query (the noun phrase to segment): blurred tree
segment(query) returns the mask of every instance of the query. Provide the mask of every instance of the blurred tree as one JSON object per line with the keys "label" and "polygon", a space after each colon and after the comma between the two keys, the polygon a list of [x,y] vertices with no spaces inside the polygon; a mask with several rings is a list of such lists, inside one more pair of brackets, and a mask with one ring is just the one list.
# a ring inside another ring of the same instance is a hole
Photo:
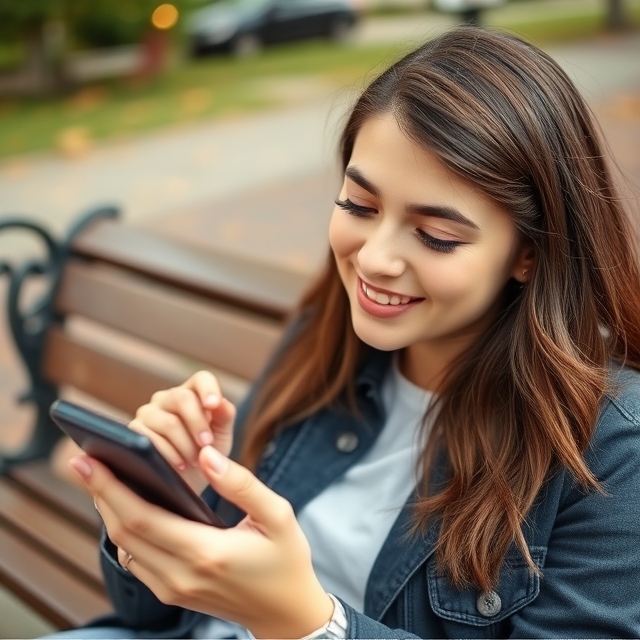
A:
{"label": "blurred tree", "polygon": [[628,25],[628,19],[624,7],[624,0],[606,0],[607,4],[607,25],[609,28],[617,30],[626,28]]}
{"label": "blurred tree", "polygon": [[46,91],[54,88],[60,80],[56,70],[64,39],[63,25],[60,21],[64,14],[65,0],[30,0],[26,2],[15,2],[15,0],[0,0],[0,39],[7,41],[23,40],[25,47],[24,73],[29,76],[29,82],[36,91]]}
{"label": "blurred tree", "polygon": [[[35,92],[41,93],[59,89],[64,85],[63,68],[64,53],[71,48],[100,48],[142,42],[153,28],[149,19],[162,0],[0,0],[0,41],[21,41],[24,45],[25,56],[23,72],[29,76],[29,82]],[[198,4],[200,0],[170,0],[180,13],[186,5]]]}

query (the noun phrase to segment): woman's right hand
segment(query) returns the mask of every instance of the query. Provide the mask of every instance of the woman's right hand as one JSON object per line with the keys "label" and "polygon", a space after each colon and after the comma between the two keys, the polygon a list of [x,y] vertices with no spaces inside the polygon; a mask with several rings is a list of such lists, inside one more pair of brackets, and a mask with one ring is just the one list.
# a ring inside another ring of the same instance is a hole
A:
{"label": "woman's right hand", "polygon": [[142,406],[137,410],[136,415],[129,425],[131,429],[149,437],[158,450],[181,475],[194,491],[200,494],[209,483],[200,470],[198,459],[200,449],[207,445],[212,445],[226,457],[230,454],[233,438],[233,426],[236,413],[234,405],[223,397],[216,377],[208,371],[198,371],[180,386],[157,392],[153,395],[149,403]]}

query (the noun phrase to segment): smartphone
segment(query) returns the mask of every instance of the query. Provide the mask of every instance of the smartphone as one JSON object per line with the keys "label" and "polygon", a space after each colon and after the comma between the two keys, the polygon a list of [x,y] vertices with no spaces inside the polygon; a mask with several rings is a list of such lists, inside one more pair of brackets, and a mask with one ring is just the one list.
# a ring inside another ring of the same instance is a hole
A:
{"label": "smartphone", "polygon": [[124,424],[81,406],[58,399],[51,405],[50,414],[53,421],[87,453],[107,466],[118,479],[147,501],[190,520],[224,528],[225,524],[191,488],[158,451],[149,438],[130,429]]}

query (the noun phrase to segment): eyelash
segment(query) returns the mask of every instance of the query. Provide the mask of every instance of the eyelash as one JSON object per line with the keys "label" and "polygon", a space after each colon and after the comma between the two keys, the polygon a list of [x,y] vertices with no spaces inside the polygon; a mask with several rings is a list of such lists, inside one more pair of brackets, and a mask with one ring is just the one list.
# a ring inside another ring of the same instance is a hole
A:
{"label": "eyelash", "polygon": [[369,207],[365,207],[357,205],[347,198],[344,200],[336,199],[335,204],[344,210],[348,213],[357,217],[365,216],[371,213],[375,213],[375,209]]}
{"label": "eyelash", "polygon": [[[448,241],[435,238],[421,229],[416,229],[416,233],[419,240],[427,247],[435,251],[443,253],[452,253],[462,243],[457,241]],[[372,208],[357,205],[347,198],[344,200],[336,199],[335,204],[351,215],[358,217],[364,217],[377,211]]]}

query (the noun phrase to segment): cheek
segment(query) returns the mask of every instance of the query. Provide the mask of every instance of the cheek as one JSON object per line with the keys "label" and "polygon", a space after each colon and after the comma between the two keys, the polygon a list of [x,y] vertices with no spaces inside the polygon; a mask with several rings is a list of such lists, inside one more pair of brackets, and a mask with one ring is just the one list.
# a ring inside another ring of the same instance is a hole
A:
{"label": "cheek", "polygon": [[433,300],[449,304],[455,304],[464,307],[470,311],[475,310],[482,312],[492,305],[503,289],[508,279],[505,269],[506,257],[491,256],[483,252],[482,254],[463,254],[443,260],[431,261],[428,269],[422,270],[421,282],[425,290]]}
{"label": "cheek", "polygon": [[359,235],[354,228],[353,222],[341,209],[334,209],[330,222],[329,229],[329,240],[332,251],[337,259],[346,257],[359,250],[361,243]]}

